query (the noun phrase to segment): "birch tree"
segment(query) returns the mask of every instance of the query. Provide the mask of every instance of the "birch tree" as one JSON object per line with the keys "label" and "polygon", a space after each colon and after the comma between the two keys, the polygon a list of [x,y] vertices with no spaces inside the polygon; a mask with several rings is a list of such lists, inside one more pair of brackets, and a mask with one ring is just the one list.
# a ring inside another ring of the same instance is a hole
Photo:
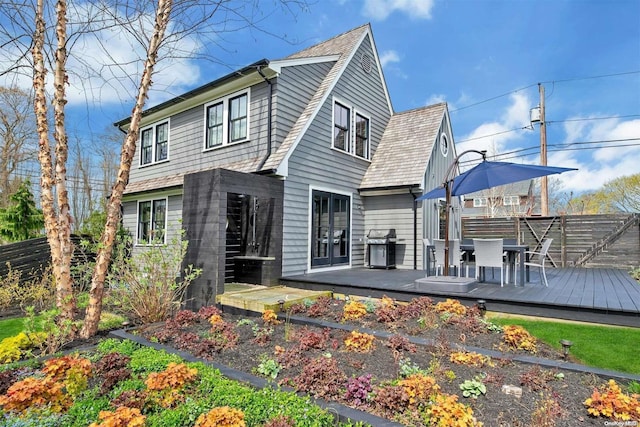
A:
{"label": "birch tree", "polygon": [[[85,3],[69,0],[16,0],[0,9],[0,20],[5,23],[0,31],[0,44],[16,58],[0,71],[0,75],[29,71],[32,80],[39,149],[38,155],[41,171],[41,201],[56,286],[56,302],[62,320],[73,319],[75,304],[70,266],[73,247],[70,239],[72,219],[67,186],[67,161],[69,150],[65,111],[68,100],[67,88],[71,79],[83,79],[81,71],[68,69],[69,59],[73,57],[76,65],[84,65],[83,71],[93,77],[103,74],[108,67],[121,68],[128,66],[112,56],[105,42],[96,37],[93,44],[83,45],[86,36],[107,29],[123,31],[144,52],[139,59],[139,73],[131,77],[136,89],[129,127],[122,146],[118,171],[106,208],[106,222],[101,237],[90,289],[89,302],[80,333],[80,337],[89,337],[96,333],[101,312],[105,281],[120,218],[121,203],[136,148],[142,114],[161,59],[171,57],[197,57],[217,61],[211,50],[185,49],[188,40],[200,39],[199,47],[224,49],[224,33],[242,30],[260,30],[260,23],[276,11],[261,10],[258,2],[237,0],[200,1],[196,0],[131,0]],[[98,67],[89,59],[83,60],[82,48],[101,49],[113,62],[108,65],[102,64]],[[268,5],[290,13],[306,5],[302,0],[278,0]],[[51,86],[48,86],[47,73],[51,74]],[[50,109],[53,119],[49,123]],[[105,83],[117,83],[115,79]]]}

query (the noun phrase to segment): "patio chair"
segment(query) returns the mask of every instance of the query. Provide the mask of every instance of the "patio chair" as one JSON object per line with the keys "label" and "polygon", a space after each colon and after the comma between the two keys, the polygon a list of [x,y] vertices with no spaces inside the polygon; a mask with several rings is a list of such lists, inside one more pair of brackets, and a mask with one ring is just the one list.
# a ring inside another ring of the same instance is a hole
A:
{"label": "patio chair", "polygon": [[538,267],[542,277],[545,287],[548,287],[548,283],[546,275],[545,267],[545,263],[547,256],[548,251],[553,240],[552,238],[548,238],[543,241],[542,247],[539,252],[533,251],[526,251],[525,254],[529,255],[529,260],[524,263],[526,267]]}
{"label": "patio chair", "polygon": [[[503,239],[473,239],[476,271],[475,269],[476,279],[479,279],[481,268],[483,272],[486,267],[494,268],[496,267],[500,268],[500,283],[503,288],[504,282],[505,258],[507,254],[503,251]],[[506,269],[507,273],[507,283],[509,280],[509,269],[507,265]]]}
{"label": "patio chair", "polygon": [[[464,264],[464,259],[463,259],[465,252],[461,251],[460,246],[460,239],[451,239],[449,242],[449,267],[453,266],[456,272],[458,277],[461,277],[463,264]],[[435,255],[436,277],[442,267],[443,270],[445,263],[444,247],[445,241],[442,239],[434,239]],[[467,268],[467,277],[468,275],[468,266]]]}
{"label": "patio chair", "polygon": [[[435,251],[433,247],[429,247],[433,245],[432,244],[428,238],[423,238],[423,243],[425,254],[426,255],[428,251],[432,251],[428,254],[429,264],[431,265],[426,265],[427,275],[428,276],[429,276],[431,269],[434,268],[435,270],[436,262],[435,255]],[[425,255],[425,261],[427,258]]]}

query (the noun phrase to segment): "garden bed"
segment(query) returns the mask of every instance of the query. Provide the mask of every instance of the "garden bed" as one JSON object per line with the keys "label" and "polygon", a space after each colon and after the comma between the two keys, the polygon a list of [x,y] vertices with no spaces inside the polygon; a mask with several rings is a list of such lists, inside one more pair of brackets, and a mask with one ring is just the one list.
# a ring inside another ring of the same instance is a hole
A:
{"label": "garden bed", "polygon": [[[137,333],[154,342],[162,343],[243,372],[256,375],[315,397],[336,402],[408,425],[435,425],[441,410],[468,419],[465,425],[474,426],[473,418],[487,426],[600,426],[614,418],[594,417],[594,413],[610,402],[592,401],[588,407],[585,402],[597,388],[603,389],[610,377],[623,384],[627,383],[623,374],[601,372],[565,361],[563,354],[528,337],[525,331],[514,329],[506,333],[483,319],[477,308],[462,308],[456,300],[435,305],[427,298],[419,298],[404,306],[388,299],[377,302],[346,302],[327,299],[305,306],[288,307],[288,315],[281,314],[277,320],[271,311],[261,317],[251,317],[242,313],[220,312],[210,307],[204,322],[192,313],[183,311],[170,321],[140,328]],[[617,414],[639,420],[640,413]],[[510,343],[504,340],[507,335],[512,338]],[[617,396],[623,399],[624,389]]]}

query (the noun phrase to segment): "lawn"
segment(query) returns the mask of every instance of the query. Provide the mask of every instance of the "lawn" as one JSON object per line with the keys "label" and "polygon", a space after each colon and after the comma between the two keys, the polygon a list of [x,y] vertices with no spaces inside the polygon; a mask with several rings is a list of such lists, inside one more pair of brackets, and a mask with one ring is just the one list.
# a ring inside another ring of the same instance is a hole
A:
{"label": "lawn", "polygon": [[20,317],[21,318],[12,318],[0,320],[0,341],[5,338],[14,336],[23,331],[24,329],[24,318]]}
{"label": "lawn", "polygon": [[640,328],[633,328],[599,325],[575,322],[545,320],[500,314],[488,314],[492,322],[502,325],[513,324],[522,326],[537,338],[548,344],[558,348],[562,347],[559,341],[563,339],[573,342],[570,352],[572,357],[589,366],[629,373],[640,374],[640,358],[638,358],[638,343],[640,343]]}

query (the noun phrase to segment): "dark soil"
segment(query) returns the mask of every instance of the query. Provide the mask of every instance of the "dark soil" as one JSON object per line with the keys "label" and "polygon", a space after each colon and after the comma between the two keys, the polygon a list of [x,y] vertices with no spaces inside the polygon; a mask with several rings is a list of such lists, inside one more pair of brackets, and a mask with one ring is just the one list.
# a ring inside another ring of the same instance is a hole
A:
{"label": "dark soil", "polygon": [[[261,361],[272,359],[282,367],[274,381],[305,391],[314,396],[328,399],[409,425],[424,425],[414,411],[404,411],[371,398],[384,385],[397,384],[404,366],[417,366],[434,377],[442,392],[459,395],[459,401],[471,407],[475,417],[487,427],[544,426],[603,426],[608,419],[591,417],[583,403],[597,387],[604,385],[608,379],[594,375],[515,361],[516,356],[534,356],[559,361],[563,357],[557,350],[538,342],[536,353],[510,349],[502,340],[502,333],[490,331],[477,308],[470,308],[464,316],[453,316],[437,312],[426,298],[410,304],[411,309],[395,306],[369,313],[358,321],[342,321],[344,301],[328,300],[307,308],[300,306],[291,308],[288,318],[281,312],[277,324],[264,323],[263,318],[225,312],[222,316],[224,322],[212,326],[206,319],[217,312],[211,307],[199,317],[181,312],[173,321],[141,328],[140,333],[149,340],[161,342],[238,370],[259,375],[258,369]],[[464,347],[502,352],[500,356],[491,358],[492,363],[477,367],[453,363],[450,359],[451,353]],[[362,353],[348,350],[345,341],[351,329],[370,333],[374,330],[383,333],[375,338],[372,351]],[[360,400],[345,397],[345,379],[371,375],[372,393]],[[466,380],[478,379],[486,385],[486,393],[476,399],[463,397],[459,386]],[[330,322],[342,328],[306,326],[294,323],[299,319]],[[504,385],[520,386],[523,396],[507,395],[502,391]],[[410,342],[400,337],[419,338]],[[397,395],[395,404],[400,405],[402,400]]]}

